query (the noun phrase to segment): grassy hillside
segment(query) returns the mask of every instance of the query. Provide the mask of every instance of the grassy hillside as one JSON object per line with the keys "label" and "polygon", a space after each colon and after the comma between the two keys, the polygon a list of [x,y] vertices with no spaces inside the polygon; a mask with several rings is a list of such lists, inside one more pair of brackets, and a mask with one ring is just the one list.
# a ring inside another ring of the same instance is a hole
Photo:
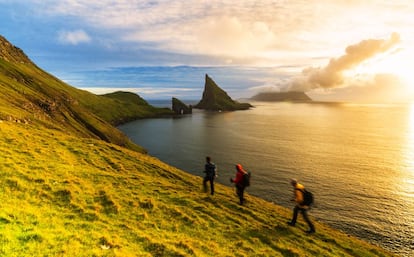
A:
{"label": "grassy hillside", "polygon": [[217,185],[217,195],[211,197],[201,192],[201,179],[167,165],[145,154],[139,146],[133,144],[119,131],[111,125],[135,117],[148,117],[170,112],[164,109],[154,109],[138,96],[120,92],[103,96],[98,96],[73,88],[41,70],[26,57],[23,52],[0,37],[0,153],[0,256],[16,257],[35,256],[270,256],[392,256],[383,250],[333,230],[321,224],[316,224],[318,231],[315,235],[305,236],[303,222],[294,228],[285,225],[291,214],[289,210],[247,195],[247,206],[239,206],[233,189],[221,185]]}
{"label": "grassy hillside", "polygon": [[7,120],[13,120],[26,123],[42,123],[43,125],[83,137],[90,137],[97,138],[120,145],[141,150],[133,144],[123,134],[112,126],[132,119],[152,117],[167,114],[172,114],[172,110],[157,108],[152,106],[135,94],[119,92],[103,96],[99,96],[70,86],[40,69],[18,48],[10,44],[7,40],[0,36],[0,119]]}
{"label": "grassy hillside", "polygon": [[318,232],[310,236],[305,234],[306,225],[300,220],[298,227],[289,227],[286,223],[292,213],[288,210],[247,194],[247,206],[239,206],[233,189],[218,184],[216,195],[212,197],[201,192],[201,179],[167,165],[147,155],[96,139],[80,139],[62,132],[36,125],[2,121],[0,125],[0,172],[0,195],[1,199],[0,218],[0,256],[193,256],[391,256],[383,250],[316,223]]}

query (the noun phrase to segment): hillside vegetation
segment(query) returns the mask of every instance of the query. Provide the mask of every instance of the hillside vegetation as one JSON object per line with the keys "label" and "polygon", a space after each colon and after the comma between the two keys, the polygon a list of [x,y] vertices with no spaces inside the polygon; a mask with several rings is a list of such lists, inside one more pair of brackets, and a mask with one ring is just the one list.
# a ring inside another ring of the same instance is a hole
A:
{"label": "hillside vegetation", "polygon": [[392,256],[378,248],[317,223],[317,233],[311,236],[305,235],[306,224],[300,222],[298,227],[289,227],[286,223],[292,211],[248,195],[246,206],[239,206],[233,189],[217,184],[216,195],[210,196],[201,191],[201,179],[167,165],[150,156],[96,139],[81,139],[59,131],[35,125],[2,121],[0,125],[0,145],[1,157],[0,196],[2,200],[0,211],[0,256],[185,256]]}
{"label": "hillside vegetation", "polygon": [[[0,44],[0,163],[0,256],[16,257],[35,256],[269,256],[392,256],[382,249],[334,230],[316,222],[317,233],[309,236],[304,233],[305,225],[301,222],[295,227],[290,227],[285,223],[290,217],[291,211],[247,194],[247,204],[243,206],[238,205],[234,190],[217,184],[216,195],[210,196],[201,191],[201,179],[170,166],[144,153],[141,148],[131,143],[124,135],[111,125],[134,116],[146,117],[158,115],[167,111],[147,106],[144,100],[131,94],[119,93],[103,96],[98,96],[73,88],[41,70],[28,60],[22,52],[3,39]],[[129,108],[137,110],[128,113]]]}
{"label": "hillside vegetation", "polygon": [[74,135],[97,138],[120,145],[140,150],[137,146],[131,143],[128,138],[112,126],[129,120],[167,115],[171,115],[172,111],[168,109],[156,108],[150,105],[136,94],[123,92],[118,92],[106,95],[100,96],[70,86],[40,69],[18,48],[10,44],[7,40],[0,36],[0,119],[29,123],[40,123],[46,126],[61,130]]}

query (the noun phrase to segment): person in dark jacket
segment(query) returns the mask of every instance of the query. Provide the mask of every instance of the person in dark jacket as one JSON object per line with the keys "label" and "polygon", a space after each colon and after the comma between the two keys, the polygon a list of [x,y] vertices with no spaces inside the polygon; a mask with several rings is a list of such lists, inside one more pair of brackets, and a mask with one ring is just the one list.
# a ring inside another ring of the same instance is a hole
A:
{"label": "person in dark jacket", "polygon": [[309,210],[310,206],[304,205],[303,202],[304,198],[303,193],[305,188],[302,184],[298,183],[296,179],[291,179],[291,184],[293,188],[294,198],[291,200],[297,203],[296,204],[293,211],[293,215],[292,219],[288,224],[288,225],[293,226],[295,226],[299,211],[302,215],[305,221],[308,225],[310,229],[305,233],[312,234],[310,233],[315,233],[315,228],[308,216],[307,211]]}
{"label": "person in dark jacket", "polygon": [[205,175],[203,181],[203,187],[205,192],[207,192],[207,181],[211,182],[210,183],[210,194],[213,195],[214,195],[214,179],[216,178],[217,174],[217,169],[215,164],[211,162],[211,157],[207,156],[206,158],[206,162],[204,171]]}
{"label": "person in dark jacket", "polygon": [[232,178],[231,177],[230,181],[235,184],[236,188],[236,192],[239,198],[240,204],[241,205],[243,205],[244,201],[245,201],[244,196],[245,185],[243,184],[244,174],[248,174],[247,173],[243,168],[241,164],[238,164],[234,167],[236,167],[236,175],[234,179]]}

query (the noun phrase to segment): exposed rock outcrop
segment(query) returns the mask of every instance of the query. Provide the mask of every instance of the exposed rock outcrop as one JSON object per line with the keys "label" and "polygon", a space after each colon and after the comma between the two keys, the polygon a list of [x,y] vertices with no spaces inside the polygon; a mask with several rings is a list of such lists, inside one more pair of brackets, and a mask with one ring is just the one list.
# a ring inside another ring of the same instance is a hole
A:
{"label": "exposed rock outcrop", "polygon": [[178,115],[185,114],[191,114],[192,112],[192,107],[190,104],[189,106],[184,103],[178,99],[173,97],[172,100],[172,109],[175,114],[180,114]]}
{"label": "exposed rock outcrop", "polygon": [[248,103],[240,103],[234,100],[223,90],[206,74],[205,79],[205,85],[203,94],[202,98],[198,104],[193,107],[195,108],[202,109],[212,111],[227,111],[244,110],[248,109],[253,106]]}
{"label": "exposed rock outcrop", "polygon": [[0,58],[5,60],[6,61],[16,63],[31,63],[30,59],[27,56],[21,49],[13,45],[9,42],[2,36],[0,34]]}
{"label": "exposed rock outcrop", "polygon": [[280,101],[301,102],[308,102],[313,100],[307,95],[303,92],[291,91],[293,92],[270,92],[260,93],[252,97],[251,100],[258,101],[276,102]]}

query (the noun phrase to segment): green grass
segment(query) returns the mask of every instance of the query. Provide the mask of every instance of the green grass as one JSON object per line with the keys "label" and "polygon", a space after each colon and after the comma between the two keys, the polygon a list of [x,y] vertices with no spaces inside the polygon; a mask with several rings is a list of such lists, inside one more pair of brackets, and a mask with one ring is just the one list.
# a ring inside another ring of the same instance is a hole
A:
{"label": "green grass", "polygon": [[233,189],[217,184],[217,194],[212,197],[201,192],[201,179],[167,165],[150,156],[99,140],[75,137],[59,131],[35,125],[2,121],[0,125],[0,196],[2,200],[0,210],[0,256],[289,256],[392,256],[383,250],[317,223],[318,233],[311,236],[304,235],[306,225],[301,223],[295,228],[287,226],[286,222],[290,217],[291,211],[247,194],[247,206],[239,206]]}
{"label": "green grass", "polygon": [[45,72],[32,63],[9,62],[2,59],[0,54],[0,119],[17,121],[25,123],[39,123],[50,128],[58,129],[77,136],[97,138],[126,147],[133,148],[138,151],[143,151],[143,149],[134,144],[122,133],[113,126],[130,120],[174,114],[171,110],[163,108],[157,108],[150,105],[136,94],[123,92],[118,92],[111,94],[99,96],[86,91],[74,88]]}
{"label": "green grass", "polygon": [[57,256],[255,256],[392,256],[386,251],[317,223],[317,235],[305,236],[303,222],[294,228],[287,226],[291,211],[247,194],[247,206],[239,206],[233,189],[218,184],[214,198],[201,192],[201,178],[169,166],[146,154],[142,148],[134,144],[112,125],[131,119],[171,114],[170,110],[153,108],[137,95],[120,92],[99,96],[71,87],[35,66],[20,49],[14,48],[0,36],[0,153],[0,257]]}

